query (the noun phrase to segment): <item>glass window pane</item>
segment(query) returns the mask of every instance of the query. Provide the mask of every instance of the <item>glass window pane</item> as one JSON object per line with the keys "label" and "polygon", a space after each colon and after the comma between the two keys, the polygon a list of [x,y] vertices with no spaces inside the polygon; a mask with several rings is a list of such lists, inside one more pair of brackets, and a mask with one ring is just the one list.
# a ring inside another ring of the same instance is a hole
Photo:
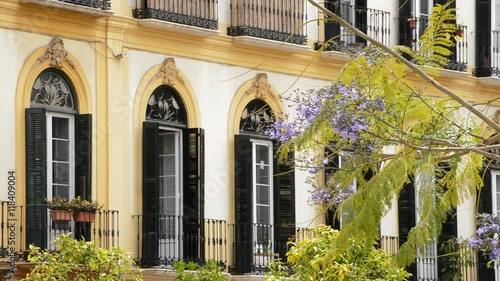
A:
{"label": "glass window pane", "polygon": [[257,206],[257,224],[266,224],[266,225],[270,224],[270,207],[268,206]]}
{"label": "glass window pane", "polygon": [[257,204],[262,204],[269,205],[269,187],[267,186],[257,186]]}
{"label": "glass window pane", "polygon": [[161,133],[159,137],[160,145],[160,154],[174,154],[175,152],[175,133]]}
{"label": "glass window pane", "polygon": [[176,195],[175,188],[175,176],[164,176],[166,177],[161,177],[160,182],[160,197],[173,197]]}
{"label": "glass window pane", "polygon": [[256,145],[256,163],[263,163],[269,165],[269,147],[264,145]]}
{"label": "glass window pane", "polygon": [[69,163],[53,163],[53,183],[60,184],[69,184]]}
{"label": "glass window pane", "polygon": [[65,118],[53,117],[52,120],[52,137],[55,138],[65,139],[69,139],[69,119]]}
{"label": "glass window pane", "polygon": [[268,244],[269,243],[272,237],[272,227],[268,225],[257,225],[257,243],[259,244],[263,244],[266,240]]}
{"label": "glass window pane", "polygon": [[67,185],[53,185],[52,188],[52,197],[60,196],[66,198],[70,198],[69,186]]}
{"label": "glass window pane", "polygon": [[428,1],[430,0],[420,0],[420,13],[423,14],[428,15],[429,13],[429,3]]}
{"label": "glass window pane", "polygon": [[268,185],[269,183],[270,177],[269,170],[269,166],[265,166],[257,164],[256,167],[256,183],[259,184],[263,184]]}
{"label": "glass window pane", "polygon": [[53,140],[52,144],[53,144],[52,150],[53,158],[54,161],[62,161],[69,162],[69,141],[61,140]]}

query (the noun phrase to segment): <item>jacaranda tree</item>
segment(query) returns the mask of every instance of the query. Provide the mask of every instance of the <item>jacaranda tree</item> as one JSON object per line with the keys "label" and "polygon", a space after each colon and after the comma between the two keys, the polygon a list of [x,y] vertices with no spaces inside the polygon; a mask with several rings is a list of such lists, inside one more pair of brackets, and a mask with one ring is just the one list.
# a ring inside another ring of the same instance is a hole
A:
{"label": "jacaranda tree", "polygon": [[[447,4],[435,6],[426,29],[419,41],[418,52],[402,45],[390,48],[381,44],[352,27],[336,15],[320,6],[315,1],[309,0],[331,20],[336,21],[371,44],[347,63],[331,85],[324,88],[295,93],[285,99],[295,106],[297,114],[278,120],[267,134],[281,142],[280,155],[282,161],[286,161],[291,151],[295,151],[295,163],[311,173],[309,180],[314,187],[311,196],[311,202],[329,208],[336,208],[338,217],[347,212],[353,214],[346,220],[324,258],[324,263],[330,263],[348,250],[350,238],[373,246],[379,237],[379,227],[381,219],[388,211],[404,185],[412,179],[417,183],[418,223],[411,229],[406,242],[400,249],[396,257],[399,265],[406,266],[415,260],[418,249],[436,241],[447,213],[459,204],[472,196],[482,187],[483,162],[500,160],[499,156],[490,151],[500,147],[497,143],[498,135],[486,136],[483,132],[485,128],[495,133],[500,132],[500,127],[483,112],[433,79],[448,61],[455,36],[455,10]],[[443,97],[431,97],[407,77],[413,72],[442,91]],[[341,168],[330,165],[337,155],[345,155]],[[316,173],[323,169],[328,176],[325,183]],[[345,192],[356,185],[355,193]]]}

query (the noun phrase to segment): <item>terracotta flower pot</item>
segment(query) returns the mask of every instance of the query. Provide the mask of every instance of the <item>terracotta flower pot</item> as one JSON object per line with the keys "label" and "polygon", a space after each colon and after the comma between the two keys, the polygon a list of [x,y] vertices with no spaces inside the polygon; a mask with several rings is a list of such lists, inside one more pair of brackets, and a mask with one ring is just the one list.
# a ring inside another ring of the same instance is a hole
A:
{"label": "terracotta flower pot", "polygon": [[464,33],[464,30],[462,29],[457,29],[456,31],[456,35],[460,37],[463,37]]}
{"label": "terracotta flower pot", "polygon": [[90,212],[73,212],[73,218],[75,222],[92,223],[95,219],[95,215],[97,214]]}
{"label": "terracotta flower pot", "polygon": [[70,221],[72,218],[71,212],[70,211],[62,210],[51,210],[50,212],[51,220],[54,221]]}
{"label": "terracotta flower pot", "polygon": [[409,28],[411,29],[415,29],[417,24],[417,19],[415,18],[412,18],[408,19]]}

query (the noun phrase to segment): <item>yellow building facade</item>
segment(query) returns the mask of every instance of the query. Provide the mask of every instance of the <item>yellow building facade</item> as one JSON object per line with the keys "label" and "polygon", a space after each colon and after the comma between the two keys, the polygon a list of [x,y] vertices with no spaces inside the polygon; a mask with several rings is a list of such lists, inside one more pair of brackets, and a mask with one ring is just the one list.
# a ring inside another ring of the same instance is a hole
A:
{"label": "yellow building facade", "polygon": [[[0,60],[4,66],[0,71],[0,115],[2,119],[0,145],[0,170],[6,175],[0,191],[0,200],[16,202],[16,251],[25,251],[29,242],[50,248],[50,240],[68,231],[100,243],[103,247],[122,246],[146,267],[168,267],[174,259],[199,260],[213,258],[223,263],[230,272],[240,274],[259,272],[266,260],[282,256],[284,252],[283,243],[299,228],[306,228],[325,221],[308,202],[310,186],[304,183],[308,171],[297,170],[289,179],[274,179],[259,184],[257,171],[265,171],[270,176],[281,169],[272,156],[274,144],[262,134],[262,128],[249,121],[270,122],[269,116],[294,115],[294,110],[280,96],[290,94],[294,89],[305,90],[324,86],[336,79],[350,56],[336,50],[317,52],[318,43],[325,42],[327,26],[306,20],[325,17],[306,1],[180,0],[173,1],[81,0],[5,0],[0,2]],[[492,100],[491,106],[496,107],[500,83],[497,77],[473,77],[471,64],[467,71],[443,70],[437,81],[473,102],[481,103]],[[53,222],[46,207],[38,207],[57,195],[70,198],[80,196],[104,205],[93,223]],[[382,222],[382,235],[398,238],[398,227],[393,225],[398,216],[396,209]],[[466,221],[458,231],[462,236],[472,235],[474,214],[469,204],[461,216]],[[397,17],[393,10],[387,28],[389,44],[395,45],[401,32],[393,20]],[[432,96],[443,96],[433,86],[410,74],[412,80]],[[364,1],[365,9],[376,9],[382,1]],[[15,186],[15,198],[9,193],[9,186]],[[8,175],[15,174],[15,185],[9,180]],[[263,115],[256,107],[266,107]],[[152,147],[154,153],[148,154],[147,147]],[[245,170],[254,173],[243,176]]]}

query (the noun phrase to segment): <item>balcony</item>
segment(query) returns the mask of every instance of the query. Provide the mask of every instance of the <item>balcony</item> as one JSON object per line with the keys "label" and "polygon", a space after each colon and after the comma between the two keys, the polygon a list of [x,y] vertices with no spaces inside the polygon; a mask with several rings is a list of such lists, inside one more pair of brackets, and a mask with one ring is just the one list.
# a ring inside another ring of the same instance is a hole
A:
{"label": "balcony", "polygon": [[493,31],[478,31],[475,33],[476,37],[476,68],[472,72],[473,76],[478,77],[488,77],[493,76],[500,77],[500,31],[491,30]]}
{"label": "balcony", "polygon": [[[29,244],[34,244],[42,248],[54,249],[50,242],[62,234],[72,233],[75,238],[82,237],[89,241],[94,241],[100,248],[110,249],[115,246],[119,246],[119,212],[112,210],[100,210],[96,213],[92,223],[75,222],[72,215],[66,218],[58,217],[54,211],[48,209],[46,205],[22,206],[9,205],[9,202],[3,201],[0,204],[1,211],[0,212],[1,219],[0,226],[0,256],[6,256],[7,251],[12,252],[11,248],[13,245],[17,252],[23,252],[29,249]],[[31,220],[27,221],[27,216],[30,216]]]}
{"label": "balcony", "polygon": [[[468,61],[467,53],[468,51],[468,35],[467,26],[463,25],[457,25],[457,30],[452,39],[454,42],[455,46],[451,47],[452,54],[451,54],[449,63],[443,66],[444,69],[463,72],[467,71]],[[410,18],[398,18],[399,26],[399,44],[407,46],[418,52],[419,39],[425,30],[428,24],[428,18],[421,18],[414,17]]]}
{"label": "balcony", "polygon": [[78,12],[84,13],[95,16],[111,16],[113,13],[110,11],[111,7],[111,0],[21,0],[22,3],[28,3],[57,8]]}
{"label": "balcony", "polygon": [[[355,6],[337,1],[325,1],[324,6],[329,10],[339,16],[350,24],[371,37],[386,45],[390,45],[390,12],[364,7]],[[366,46],[366,41],[354,35],[343,27],[337,22],[333,21],[329,21],[325,14],[324,31],[320,28],[320,33],[317,38],[325,38],[315,43],[315,49],[318,50],[323,47],[323,50],[330,51],[337,51],[351,54],[357,52],[361,49]],[[325,43],[329,45],[324,46]]]}
{"label": "balcony", "polygon": [[191,218],[180,216],[156,215],[134,215],[133,218],[137,233],[137,250],[138,256],[136,260],[143,267],[170,267],[176,261],[182,260],[202,263],[207,260],[211,259],[222,265],[226,265],[227,261],[226,253],[227,233],[227,225],[225,221],[221,220],[206,219],[200,222],[195,218]]}
{"label": "balcony", "polygon": [[188,32],[196,33],[199,35],[218,35],[218,0],[136,0],[136,5],[132,12],[134,18],[141,19],[141,22],[161,28],[175,30],[182,32],[189,30]]}
{"label": "balcony", "polygon": [[247,36],[301,45],[305,44],[307,39],[304,24],[306,20],[305,7],[305,0],[271,0],[265,1],[243,0],[231,0],[231,25],[227,30],[229,36]]}

